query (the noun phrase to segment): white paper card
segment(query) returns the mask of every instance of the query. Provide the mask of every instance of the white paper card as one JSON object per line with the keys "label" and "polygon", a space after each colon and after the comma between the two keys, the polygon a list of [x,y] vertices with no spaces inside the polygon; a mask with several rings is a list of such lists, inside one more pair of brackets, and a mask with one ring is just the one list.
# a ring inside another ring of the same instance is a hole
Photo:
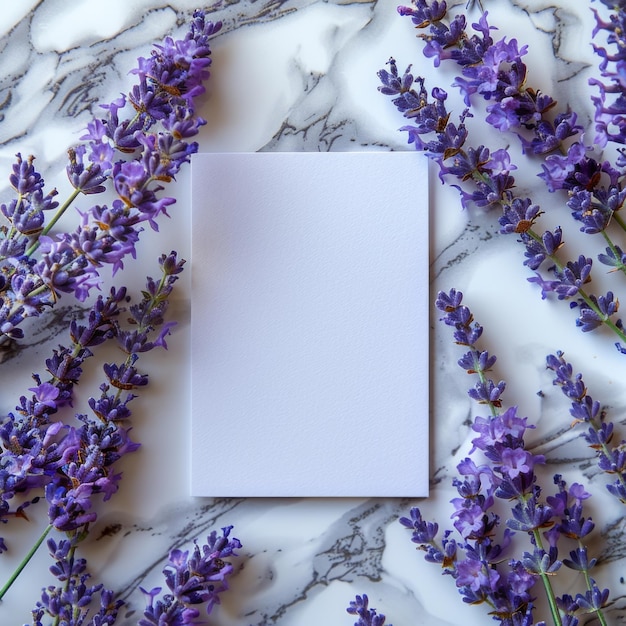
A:
{"label": "white paper card", "polygon": [[192,256],[192,398],[191,491],[194,496],[277,496],[416,497],[428,494],[428,198],[426,158],[415,152],[361,152],[357,153],[254,153],[196,154],[192,160],[193,247]]}

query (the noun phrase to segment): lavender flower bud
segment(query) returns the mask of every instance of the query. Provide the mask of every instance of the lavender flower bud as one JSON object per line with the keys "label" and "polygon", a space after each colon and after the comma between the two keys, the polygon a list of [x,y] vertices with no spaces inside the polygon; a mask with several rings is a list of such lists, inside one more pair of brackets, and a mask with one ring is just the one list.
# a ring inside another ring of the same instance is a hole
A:
{"label": "lavender flower bud", "polygon": [[357,595],[354,601],[350,601],[350,606],[346,609],[349,614],[358,616],[358,620],[353,626],[383,626],[385,622],[385,616],[377,613],[376,609],[372,608],[369,608],[369,601],[367,595],[363,594],[362,596]]}
{"label": "lavender flower bud", "polygon": [[73,187],[84,194],[94,194],[103,192],[106,188],[102,183],[107,180],[107,176],[102,173],[101,166],[97,163],[92,163],[86,168],[82,160],[86,150],[85,145],[81,145],[76,148],[68,150],[69,162],[66,168],[67,175],[70,182]]}

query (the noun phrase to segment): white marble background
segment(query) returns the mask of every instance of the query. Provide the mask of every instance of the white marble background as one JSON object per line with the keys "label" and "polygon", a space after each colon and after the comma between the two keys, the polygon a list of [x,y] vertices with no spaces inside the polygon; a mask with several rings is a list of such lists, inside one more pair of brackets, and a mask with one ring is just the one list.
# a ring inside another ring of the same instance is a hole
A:
{"label": "white marble background", "polygon": [[[450,580],[424,561],[396,520],[416,502],[396,500],[333,500],[191,499],[187,494],[188,399],[185,366],[188,353],[189,271],[173,306],[180,322],[167,354],[156,354],[149,364],[152,387],[136,404],[135,435],[144,447],[125,464],[121,489],[104,510],[84,550],[96,578],[117,589],[128,604],[121,625],[134,624],[144,602],[138,588],[158,585],[159,571],[169,550],[203,538],[211,528],[232,524],[243,544],[231,590],[209,620],[217,626],[353,624],[344,609],[356,593],[367,593],[372,603],[395,625],[486,624],[490,619],[483,608],[463,605]],[[225,27],[214,41],[213,77],[201,113],[209,120],[199,139],[202,151],[407,150],[404,136],[396,130],[404,123],[387,99],[378,94],[376,72],[392,56],[447,88],[456,72],[450,67],[436,73],[421,53],[409,20],[396,15],[396,0],[323,2],[318,0],[223,0],[212,8]],[[626,437],[624,366],[609,336],[580,334],[573,326],[573,315],[558,303],[543,300],[525,280],[521,249],[509,238],[498,236],[494,215],[461,211],[456,192],[441,187],[433,170],[431,197],[431,289],[459,288],[485,328],[485,342],[500,358],[497,375],[509,381],[505,399],[538,425],[532,441],[548,458],[546,477],[560,471],[569,480],[584,480],[595,493],[591,509],[597,524],[595,551],[599,556],[598,582],[611,587],[615,603],[609,615],[612,624],[625,623],[623,512],[605,493],[587,449],[568,428],[567,405],[544,370],[545,355],[559,348],[583,371],[594,396],[606,402]],[[64,151],[80,134],[99,102],[109,102],[130,83],[126,71],[165,33],[180,32],[196,1],[112,0],[102,4],[80,0],[23,0],[3,5],[0,22],[0,168],[8,173],[15,153],[33,154],[50,183],[62,189]],[[527,62],[533,69],[533,82],[580,110],[587,124],[591,111],[586,83],[597,63],[588,44],[593,18],[584,0],[482,0],[502,34],[533,44]],[[431,335],[432,365],[431,412],[431,497],[418,505],[445,525],[455,465],[470,450],[470,420],[475,410],[466,395],[467,376],[455,365],[459,352],[433,312]],[[124,273],[131,285],[152,269],[156,251],[175,249],[188,256],[188,174],[184,172],[175,187],[179,203],[159,233],[146,233],[137,262]],[[15,402],[10,389],[30,386],[29,372],[39,368],[67,318],[38,320],[38,333],[29,348],[7,355],[2,367],[1,411],[10,411]],[[0,624],[26,623],[41,588],[49,582],[47,554],[42,550],[0,605]],[[13,551],[0,557],[0,577],[4,580],[45,523],[45,511],[30,508],[31,524],[12,524],[1,531],[13,539]],[[533,165],[519,177],[551,209],[546,219],[571,227],[566,233],[573,250],[582,245],[563,208],[542,191]],[[244,462],[245,453],[233,442],[233,463]],[[86,395],[96,379],[80,385]],[[384,184],[412,184],[398,179]]]}

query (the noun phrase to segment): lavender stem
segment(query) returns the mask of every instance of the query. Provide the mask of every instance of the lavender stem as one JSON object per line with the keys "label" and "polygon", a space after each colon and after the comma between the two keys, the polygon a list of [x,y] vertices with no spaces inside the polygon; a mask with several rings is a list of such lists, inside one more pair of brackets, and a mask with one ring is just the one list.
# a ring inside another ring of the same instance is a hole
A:
{"label": "lavender stem", "polygon": [[1,600],[32,558],[52,528],[52,524],[49,524],[18,566],[7,582],[0,591],[0,600]]}

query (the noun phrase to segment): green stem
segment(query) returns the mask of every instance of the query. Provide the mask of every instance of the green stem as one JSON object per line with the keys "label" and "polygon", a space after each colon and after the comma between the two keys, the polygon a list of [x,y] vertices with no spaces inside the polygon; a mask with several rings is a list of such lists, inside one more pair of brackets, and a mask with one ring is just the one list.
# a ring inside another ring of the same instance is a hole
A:
{"label": "green stem", "polygon": [[48,525],[42,534],[32,547],[4,586],[0,591],[0,601],[21,573],[28,563],[32,558],[48,534],[52,528],[52,525]]}
{"label": "green stem", "polygon": [[626,231],[626,222],[619,216],[617,212],[613,212],[612,219],[615,220],[622,230]]}
{"label": "green stem", "polygon": [[[592,585],[588,569],[584,569],[583,573],[588,591],[593,592],[593,585]],[[595,612],[602,626],[608,626],[606,619],[601,609],[599,607]],[[580,540],[578,542],[580,548],[585,548]]]}
{"label": "green stem", "polygon": [[[541,572],[540,575],[548,601],[553,621],[556,626],[562,626],[562,621],[559,609],[558,608],[554,591],[550,581],[549,576],[546,572]],[[536,546],[542,551],[545,552],[539,531],[537,528],[532,531]]]}
{"label": "green stem", "polygon": [[[81,192],[79,189],[75,189],[68,198],[55,214],[48,224],[44,227],[39,236],[45,236],[59,220]],[[25,256],[30,256],[36,251],[40,244],[38,238],[25,252]]]}

